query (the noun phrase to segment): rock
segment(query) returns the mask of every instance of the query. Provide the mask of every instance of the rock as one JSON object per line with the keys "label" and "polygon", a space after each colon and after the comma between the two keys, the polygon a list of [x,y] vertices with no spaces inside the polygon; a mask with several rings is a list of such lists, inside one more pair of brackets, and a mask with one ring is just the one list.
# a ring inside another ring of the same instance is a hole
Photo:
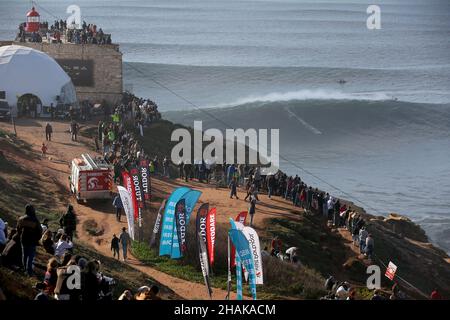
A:
{"label": "rock", "polygon": [[384,219],[383,224],[384,226],[400,236],[409,238],[410,239],[422,242],[428,242],[428,238],[424,230],[418,225],[413,222],[408,218],[404,216],[394,213],[390,213],[388,217]]}
{"label": "rock", "polygon": [[347,270],[349,273],[349,277],[353,279],[350,280],[360,280],[361,276],[362,275],[366,274],[366,270],[367,268],[363,261],[362,261],[355,257],[351,257],[343,264],[343,268]]}

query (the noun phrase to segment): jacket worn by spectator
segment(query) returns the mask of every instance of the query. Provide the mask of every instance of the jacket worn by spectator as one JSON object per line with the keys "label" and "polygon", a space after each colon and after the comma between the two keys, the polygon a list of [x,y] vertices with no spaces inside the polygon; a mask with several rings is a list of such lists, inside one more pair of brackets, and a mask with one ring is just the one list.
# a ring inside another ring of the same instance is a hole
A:
{"label": "jacket worn by spectator", "polygon": [[61,226],[62,227],[63,227],[65,231],[73,232],[76,230],[76,217],[73,211],[69,210],[67,213],[62,216],[59,222]]}
{"label": "jacket worn by spectator", "polygon": [[31,206],[26,206],[26,214],[18,219],[17,227],[17,231],[20,236],[21,243],[25,246],[37,246],[41,237],[42,233],[42,227],[35,214],[35,209]]}

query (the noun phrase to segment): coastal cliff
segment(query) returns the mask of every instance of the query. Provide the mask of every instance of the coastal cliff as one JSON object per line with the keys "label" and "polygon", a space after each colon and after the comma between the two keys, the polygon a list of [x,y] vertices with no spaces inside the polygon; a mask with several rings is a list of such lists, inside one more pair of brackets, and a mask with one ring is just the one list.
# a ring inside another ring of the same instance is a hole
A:
{"label": "coastal cliff", "polygon": [[[385,217],[372,215],[355,206],[367,222],[368,229],[375,239],[375,259],[369,262],[352,244],[349,232],[342,228],[337,229],[329,227],[322,218],[304,211],[279,197],[269,198],[261,193],[256,223],[263,247],[269,244],[274,235],[282,239],[285,246],[297,246],[300,250],[300,260],[305,269],[300,277],[296,271],[286,267],[291,275],[299,281],[285,287],[276,276],[269,275],[279,273],[279,264],[274,260],[264,261],[269,274],[263,291],[273,292],[262,296],[268,298],[320,298],[322,281],[332,273],[340,281],[348,281],[359,290],[359,298],[363,299],[369,297],[365,284],[367,278],[366,269],[369,264],[379,264],[382,274],[382,288],[388,293],[393,282],[384,277],[385,266],[391,261],[398,266],[396,280],[410,298],[425,299],[436,287],[444,297],[450,297],[450,262],[446,253],[429,242],[424,231],[408,218],[395,214],[390,214]],[[2,153],[0,159],[0,185],[5,191],[0,199],[1,217],[12,225],[23,210],[25,203],[33,201],[40,216],[55,220],[69,200],[64,184],[68,173],[68,160],[74,154],[82,152],[93,152],[93,141],[87,137],[96,131],[93,124],[85,124],[82,129],[86,137],[75,146],[66,145],[66,123],[54,123],[56,137],[49,150],[49,157],[43,160],[39,155],[39,148],[42,140],[35,132],[43,129],[42,121],[26,121],[16,125],[20,138],[12,138],[10,124],[0,122],[0,144]],[[143,258],[141,269],[144,274],[137,274],[135,268],[126,268],[127,272],[118,272],[120,266],[115,264],[107,266],[124,284],[131,283],[136,284],[137,280],[150,274],[161,284],[167,297],[187,297],[191,294],[200,298],[204,289],[188,289],[201,287],[201,274],[196,271],[195,266],[187,266],[180,261],[165,269],[162,261],[149,265]],[[82,222],[93,220],[106,232],[98,235],[87,235],[85,230],[79,230],[83,248],[88,242],[90,252],[108,261],[109,235],[120,228],[111,216],[109,204],[97,206],[78,206],[77,211]],[[241,200],[230,200],[226,189],[191,181],[188,185],[203,192],[201,202],[209,202],[218,208],[218,233],[227,229],[228,218],[247,207],[247,203]],[[152,124],[146,131],[143,140],[145,149],[156,148],[155,153],[162,155],[170,154],[170,134],[177,126],[166,120]],[[151,210],[157,210],[160,199],[165,198],[175,186],[186,184],[178,179],[158,179],[153,179],[154,201]],[[199,274],[194,278],[189,278],[189,273],[182,274],[186,268]],[[218,262],[227,253],[219,251],[217,255]],[[222,292],[217,287],[215,298],[221,298]],[[217,269],[217,280],[221,272]],[[218,246],[218,250],[222,250],[224,246]],[[14,273],[6,276],[13,277]]]}

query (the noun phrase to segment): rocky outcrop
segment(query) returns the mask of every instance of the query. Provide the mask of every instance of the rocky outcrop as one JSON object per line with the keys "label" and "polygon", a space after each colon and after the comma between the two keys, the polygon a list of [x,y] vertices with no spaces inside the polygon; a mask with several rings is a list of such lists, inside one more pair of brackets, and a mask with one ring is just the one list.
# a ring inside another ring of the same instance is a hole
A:
{"label": "rocky outcrop", "polygon": [[413,222],[408,218],[404,216],[394,213],[390,213],[387,218],[385,218],[380,222],[388,229],[390,228],[393,232],[401,237],[404,237],[413,240],[423,242],[428,242],[428,238],[424,230],[418,225]]}

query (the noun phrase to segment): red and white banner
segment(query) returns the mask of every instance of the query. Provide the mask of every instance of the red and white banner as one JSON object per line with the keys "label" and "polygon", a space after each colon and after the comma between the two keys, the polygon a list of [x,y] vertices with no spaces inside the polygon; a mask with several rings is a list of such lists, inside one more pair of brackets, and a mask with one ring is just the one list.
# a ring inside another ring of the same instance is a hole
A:
{"label": "red and white banner", "polygon": [[385,276],[391,280],[392,281],[394,279],[397,268],[397,267],[394,263],[390,262],[389,263],[385,273]]}
{"label": "red and white banner", "polygon": [[110,190],[111,188],[111,181],[110,172],[108,171],[101,170],[97,171],[85,171],[86,177],[86,185],[83,190],[92,191],[97,191]]}
{"label": "red and white banner", "polygon": [[142,227],[142,213],[143,209],[145,206],[144,196],[143,196],[141,179],[140,176],[138,168],[132,168],[129,173],[131,177],[135,193],[134,192],[135,197],[138,207],[138,218],[137,216],[139,228],[140,227]]}
{"label": "red and white banner", "polygon": [[213,209],[210,209],[207,216],[206,225],[207,243],[209,258],[209,262],[210,266],[212,266],[214,262],[215,243],[216,233],[216,208],[211,208]]}
{"label": "red and white banner", "polygon": [[138,203],[136,197],[134,186],[132,179],[130,175],[127,171],[123,171],[122,173],[123,181],[124,186],[130,194],[131,195],[133,207],[134,217],[135,220],[138,219],[139,209]]}
{"label": "red and white banner", "polygon": [[251,252],[253,258],[255,270],[256,284],[263,284],[263,266],[259,239],[258,235],[254,229],[246,226],[241,230],[248,241]]}

